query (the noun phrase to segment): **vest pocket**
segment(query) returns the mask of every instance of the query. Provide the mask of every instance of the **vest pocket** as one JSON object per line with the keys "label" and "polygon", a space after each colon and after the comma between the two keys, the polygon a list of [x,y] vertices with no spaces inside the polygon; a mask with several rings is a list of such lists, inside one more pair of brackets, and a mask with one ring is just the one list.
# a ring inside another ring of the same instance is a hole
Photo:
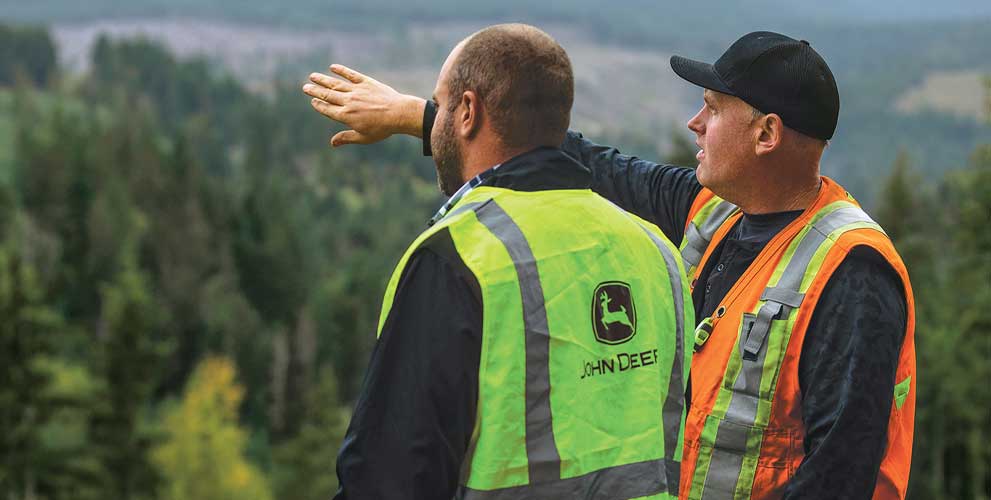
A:
{"label": "vest pocket", "polygon": [[760,456],[757,464],[758,468],[766,468],[783,469],[788,470],[789,477],[794,471],[792,460],[794,449],[794,434],[789,429],[778,429],[765,429],[762,443],[760,451]]}
{"label": "vest pocket", "polygon": [[789,429],[769,429],[765,432],[765,436],[753,474],[753,481],[752,492],[759,494],[761,498],[779,498],[783,495],[785,486],[795,473],[797,467],[803,455],[796,448],[796,433]]}
{"label": "vest pocket", "polygon": [[710,432],[703,432],[696,444],[698,457],[692,488],[702,490],[720,497],[731,498],[751,492],[761,492],[761,498],[774,498],[781,495],[784,486],[793,475],[802,455],[796,455],[794,432],[790,429],[770,428],[761,425],[745,424],[708,415],[705,426]]}

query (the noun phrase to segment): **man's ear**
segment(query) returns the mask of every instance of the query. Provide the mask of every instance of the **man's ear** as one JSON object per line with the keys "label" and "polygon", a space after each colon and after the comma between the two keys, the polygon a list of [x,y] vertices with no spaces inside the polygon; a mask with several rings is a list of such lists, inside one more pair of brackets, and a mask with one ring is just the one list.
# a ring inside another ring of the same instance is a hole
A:
{"label": "man's ear", "polygon": [[458,108],[456,119],[460,125],[459,135],[465,139],[470,139],[477,133],[481,126],[481,101],[478,96],[474,91],[468,90],[461,94],[461,102]]}
{"label": "man's ear", "polygon": [[779,115],[773,113],[769,113],[757,119],[755,131],[756,137],[755,152],[758,156],[770,153],[776,150],[781,144],[785,131],[785,127]]}

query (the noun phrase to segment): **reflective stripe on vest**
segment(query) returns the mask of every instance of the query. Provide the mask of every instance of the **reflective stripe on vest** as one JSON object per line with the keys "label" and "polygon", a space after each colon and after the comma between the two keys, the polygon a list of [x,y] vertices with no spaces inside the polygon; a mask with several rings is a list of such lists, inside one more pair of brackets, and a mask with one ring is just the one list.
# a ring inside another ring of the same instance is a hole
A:
{"label": "reflective stripe on vest", "polygon": [[505,246],[515,267],[522,298],[525,342],[526,370],[525,396],[526,400],[526,445],[530,483],[537,483],[560,479],[560,458],[554,439],[550,401],[549,346],[550,339],[543,292],[534,256],[523,233],[503,209],[493,199],[475,209],[478,220],[490,230]]}
{"label": "reflective stripe on vest", "polygon": [[664,459],[623,465],[602,469],[577,477],[560,479],[550,482],[512,487],[493,490],[474,490],[461,485],[455,498],[459,500],[491,500],[552,499],[594,498],[623,500],[644,497],[667,491],[673,497],[677,497],[677,477],[666,476],[669,470]]}
{"label": "reflective stripe on vest", "polygon": [[669,274],[676,318],[676,348],[667,397],[664,403],[663,412],[665,459],[668,482],[667,491],[673,495],[678,496],[680,472],[680,463],[673,458],[681,445],[680,440],[681,434],[680,429],[685,403],[685,387],[683,378],[684,334],[684,284],[681,279],[676,257],[658,236],[640,223],[641,227],[654,243],[662,255]]}
{"label": "reflective stripe on vest", "polygon": [[687,276],[693,276],[695,268],[701,260],[713,236],[722,224],[738,210],[737,206],[714,196],[698,213],[688,225],[685,232],[681,253]]}
{"label": "reflective stripe on vest", "polygon": [[[712,416],[720,417],[721,409],[725,411],[721,418],[711,418],[706,421],[703,435],[715,434],[710,457],[698,457],[690,499],[749,499],[763,436],[763,429],[768,423],[777,367],[781,363],[792,325],[795,311],[801,306],[805,293],[818,271],[825,254],[842,234],[848,230],[869,228],[884,232],[862,209],[848,202],[839,201],[822,208],[806,227],[805,232],[794,239],[774,272],[757,305],[757,312],[744,314],[739,336],[739,351],[730,357],[723,384],[732,387],[731,391],[719,392]],[[768,337],[781,337],[769,343]]]}

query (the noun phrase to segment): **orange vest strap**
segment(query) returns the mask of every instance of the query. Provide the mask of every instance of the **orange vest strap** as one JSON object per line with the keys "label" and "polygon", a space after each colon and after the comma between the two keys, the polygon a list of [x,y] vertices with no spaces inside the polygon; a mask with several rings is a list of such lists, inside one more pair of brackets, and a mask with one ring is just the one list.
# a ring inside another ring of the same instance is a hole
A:
{"label": "orange vest strap", "polygon": [[687,272],[698,265],[713,236],[721,225],[738,209],[734,204],[721,200],[714,206],[710,212],[699,220],[690,222],[685,232],[685,244],[681,251],[682,256]]}

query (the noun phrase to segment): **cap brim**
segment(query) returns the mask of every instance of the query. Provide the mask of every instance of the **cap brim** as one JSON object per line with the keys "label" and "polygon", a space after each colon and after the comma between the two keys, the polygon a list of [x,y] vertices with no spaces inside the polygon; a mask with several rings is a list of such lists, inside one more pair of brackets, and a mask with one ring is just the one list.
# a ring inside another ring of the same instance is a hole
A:
{"label": "cap brim", "polygon": [[670,64],[673,70],[678,76],[698,86],[719,92],[731,95],[735,95],[733,91],[726,86],[716,72],[713,65],[706,63],[689,59],[677,55],[670,57]]}

